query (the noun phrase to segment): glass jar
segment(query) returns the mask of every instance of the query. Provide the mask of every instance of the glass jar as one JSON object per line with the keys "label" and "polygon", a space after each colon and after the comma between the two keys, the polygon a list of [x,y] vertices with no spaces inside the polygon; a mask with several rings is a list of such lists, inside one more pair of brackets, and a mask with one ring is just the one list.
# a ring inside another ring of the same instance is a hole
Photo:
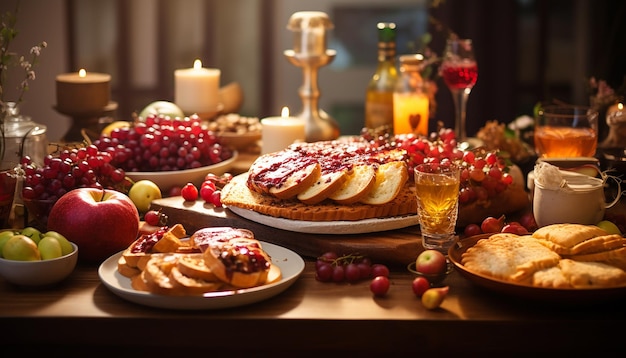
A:
{"label": "glass jar", "polygon": [[19,163],[22,157],[27,155],[31,157],[32,161],[38,165],[43,165],[44,158],[47,154],[48,148],[48,141],[46,136],[47,126],[33,122],[29,116],[24,116],[19,113],[19,106],[14,102],[7,102],[6,115],[4,119],[4,142],[6,146],[4,149],[1,168],[6,168],[7,163]]}
{"label": "glass jar", "polygon": [[413,133],[419,135],[428,135],[429,107],[429,100],[426,88],[426,83],[421,76],[424,58],[422,54],[412,54],[399,56],[400,66],[400,76],[397,80],[393,96],[393,100],[394,134],[404,134]]}

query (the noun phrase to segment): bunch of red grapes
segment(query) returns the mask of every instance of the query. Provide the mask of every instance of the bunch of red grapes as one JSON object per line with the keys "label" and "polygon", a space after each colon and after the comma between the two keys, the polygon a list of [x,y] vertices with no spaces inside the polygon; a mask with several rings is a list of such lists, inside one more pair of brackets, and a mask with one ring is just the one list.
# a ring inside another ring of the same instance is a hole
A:
{"label": "bunch of red grapes", "polygon": [[127,193],[132,183],[127,178],[124,170],[112,165],[112,158],[111,153],[100,151],[93,144],[86,147],[61,150],[58,156],[49,155],[44,158],[43,166],[38,166],[27,156],[22,159],[22,167],[24,171],[24,184],[22,190],[22,194],[25,199],[56,200],[69,191],[76,188],[87,187],[113,189]]}
{"label": "bunch of red grapes", "polygon": [[129,127],[114,129],[109,136],[103,135],[92,143],[101,151],[110,153],[113,165],[128,172],[136,171],[143,172],[168,171],[190,169],[216,164],[232,157],[232,150],[228,147],[221,144],[219,140],[213,132],[203,128],[201,120],[197,115],[181,118],[172,118],[168,116],[157,114],[151,114],[146,117],[144,121],[138,122]]}
{"label": "bunch of red grapes", "polygon": [[463,150],[459,148],[454,131],[448,128],[442,128],[428,137],[407,134],[394,136],[366,131],[362,133],[363,138],[379,148],[401,148],[406,150],[410,179],[413,175],[413,170],[416,165],[427,162],[442,162],[449,161],[462,167],[459,202],[464,205],[476,201],[483,201],[496,196],[510,185],[513,181],[512,176],[508,173],[510,164],[507,159],[500,157],[496,151],[489,151],[479,148],[472,150]]}
{"label": "bunch of red grapes", "polygon": [[389,270],[387,266],[383,264],[373,264],[370,258],[360,255],[351,254],[343,255],[339,255],[335,252],[329,251],[318,257],[316,261],[316,279],[323,282],[347,282],[352,283],[381,276],[389,277]]}

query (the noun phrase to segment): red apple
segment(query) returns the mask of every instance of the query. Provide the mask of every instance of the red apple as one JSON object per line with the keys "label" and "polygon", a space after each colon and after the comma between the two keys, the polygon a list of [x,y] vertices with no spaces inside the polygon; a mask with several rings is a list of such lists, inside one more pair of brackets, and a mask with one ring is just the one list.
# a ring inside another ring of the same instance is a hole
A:
{"label": "red apple", "polygon": [[125,249],[137,238],[140,220],[137,208],[130,198],[124,194],[115,190],[90,188],[77,188],[63,195],[53,206],[48,217],[47,229],[58,232],[79,247],[79,260],[89,262],[101,262],[113,254]]}
{"label": "red apple", "polygon": [[442,252],[432,249],[428,249],[430,250],[425,250],[419,254],[416,260],[416,271],[426,274],[440,274],[445,272],[447,267],[446,259]]}

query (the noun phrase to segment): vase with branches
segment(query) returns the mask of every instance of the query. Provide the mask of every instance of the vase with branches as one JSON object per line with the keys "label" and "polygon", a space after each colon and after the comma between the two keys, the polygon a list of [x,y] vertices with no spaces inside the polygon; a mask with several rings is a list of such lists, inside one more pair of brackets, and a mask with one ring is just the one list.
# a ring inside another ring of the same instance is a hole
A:
{"label": "vase with branches", "polygon": [[[9,227],[9,221],[12,211],[18,179],[21,173],[21,169],[19,165],[19,160],[23,156],[24,144],[31,131],[25,132],[15,153],[11,153],[7,144],[7,121],[18,114],[17,109],[29,88],[29,84],[36,79],[35,68],[43,49],[47,47],[47,43],[43,41],[32,47],[27,55],[21,55],[11,49],[11,45],[18,34],[16,26],[19,7],[19,0],[13,12],[0,13],[0,152],[0,229]],[[12,91],[8,86],[10,75],[14,72],[18,73],[22,78],[16,89]]]}

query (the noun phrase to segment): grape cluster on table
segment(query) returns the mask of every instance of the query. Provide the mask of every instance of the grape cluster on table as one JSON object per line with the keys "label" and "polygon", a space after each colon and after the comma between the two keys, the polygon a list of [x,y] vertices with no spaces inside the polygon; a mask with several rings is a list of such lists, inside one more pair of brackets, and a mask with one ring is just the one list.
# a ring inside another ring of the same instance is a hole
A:
{"label": "grape cluster on table", "polygon": [[374,278],[380,276],[389,277],[389,269],[385,264],[372,263],[371,259],[365,256],[352,254],[340,255],[333,251],[329,251],[318,257],[316,261],[316,279],[323,282],[337,282],[335,283],[345,282],[354,283],[362,280]]}

